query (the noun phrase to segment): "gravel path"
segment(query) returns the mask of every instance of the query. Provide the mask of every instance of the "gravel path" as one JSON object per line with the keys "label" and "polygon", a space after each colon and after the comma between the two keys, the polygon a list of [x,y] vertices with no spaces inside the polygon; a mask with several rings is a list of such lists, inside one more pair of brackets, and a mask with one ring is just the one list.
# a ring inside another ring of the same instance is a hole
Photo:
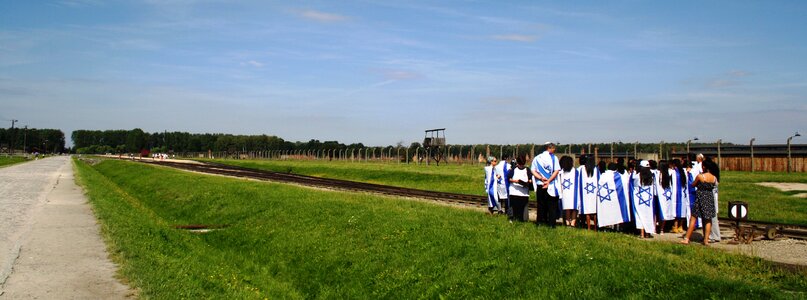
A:
{"label": "gravel path", "polygon": [[74,182],[72,164],[69,157],[54,157],[0,169],[0,204],[3,208],[0,212],[0,298],[21,299],[124,299],[135,295],[129,288],[115,279],[116,266],[110,260],[100,237],[98,224],[82,191]]}
{"label": "gravel path", "polygon": [[807,191],[807,184],[803,183],[794,183],[772,182],[761,182],[756,184],[763,186],[776,188],[782,191],[788,192],[789,191]]}

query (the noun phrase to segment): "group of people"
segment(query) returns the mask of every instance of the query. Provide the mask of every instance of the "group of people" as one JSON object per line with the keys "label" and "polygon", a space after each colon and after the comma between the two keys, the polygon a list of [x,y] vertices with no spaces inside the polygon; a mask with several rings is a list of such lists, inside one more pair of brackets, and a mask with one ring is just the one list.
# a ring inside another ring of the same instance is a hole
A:
{"label": "group of people", "polygon": [[651,160],[629,160],[626,165],[624,159],[606,164],[603,160],[597,163],[591,155],[581,155],[576,169],[572,157],[566,155],[558,159],[554,153],[557,146],[547,142],[542,153],[534,157],[530,165],[526,164],[526,155],[520,154],[511,162],[490,157],[485,168],[485,184],[489,213],[494,214],[506,214],[511,221],[529,221],[528,206],[531,190],[535,191],[537,203],[537,224],[555,228],[558,219],[562,217],[564,225],[577,227],[580,220],[588,230],[606,227],[629,232],[637,232],[643,239],[648,234],[662,234],[670,221],[672,233],[685,233],[681,243],[688,244],[694,228],[704,228],[704,244],[708,245],[710,241],[719,242],[721,238],[717,221],[717,187],[720,175],[717,164],[701,155],[688,155],[681,159],[655,161]]}

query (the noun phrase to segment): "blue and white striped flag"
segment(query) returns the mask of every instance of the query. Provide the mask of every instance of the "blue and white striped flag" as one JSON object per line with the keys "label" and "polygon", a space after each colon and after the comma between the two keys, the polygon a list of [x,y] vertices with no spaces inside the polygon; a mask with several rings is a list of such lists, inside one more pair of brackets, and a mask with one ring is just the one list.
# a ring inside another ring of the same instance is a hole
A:
{"label": "blue and white striped flag", "polygon": [[597,195],[597,219],[600,227],[608,226],[628,222],[630,221],[630,216],[628,198],[628,184],[624,181],[619,173],[608,170],[600,176],[599,185]]}

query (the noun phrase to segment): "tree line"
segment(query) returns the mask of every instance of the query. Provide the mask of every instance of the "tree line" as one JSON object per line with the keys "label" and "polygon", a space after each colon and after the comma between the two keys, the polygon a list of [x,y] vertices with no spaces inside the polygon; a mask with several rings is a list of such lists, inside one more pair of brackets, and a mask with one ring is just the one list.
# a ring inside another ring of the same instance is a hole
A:
{"label": "tree line", "polygon": [[313,139],[307,142],[291,142],[276,136],[266,135],[240,135],[213,133],[163,132],[149,133],[137,128],[130,130],[76,130],[72,134],[75,152],[80,154],[123,153],[141,153],[145,150],[157,153],[179,153],[212,151],[217,152],[235,152],[281,150],[313,150],[357,148],[364,148],[362,143],[345,145],[336,141],[327,141],[323,142]]}
{"label": "tree line", "polygon": [[[345,150],[352,149],[358,155],[366,155],[367,151],[360,154],[357,151],[371,149],[388,154],[397,155],[399,148],[402,156],[408,151],[409,155],[424,154],[425,150],[418,141],[406,146],[401,141],[395,145],[369,147],[361,143],[346,144],[335,141],[321,141],[314,139],[304,142],[294,142],[272,135],[239,135],[215,133],[161,132],[149,133],[137,128],[130,130],[77,130],[72,133],[75,153],[93,154],[110,153],[114,154],[152,152],[158,153],[225,152],[231,153],[280,150],[292,151],[297,150],[317,151],[322,150]],[[493,144],[452,144],[440,151],[445,155],[472,158],[481,155],[488,155],[512,157],[514,153],[529,154],[539,154],[542,150],[542,144],[501,145]],[[557,153],[593,153],[597,148],[600,156],[609,156],[611,149],[611,143],[586,144],[558,144]],[[615,156],[632,156],[636,150],[641,153],[659,153],[659,143],[627,143],[617,142],[613,144]],[[673,148],[679,150],[685,149],[685,143],[665,143],[660,146],[663,153],[670,153]]]}
{"label": "tree line", "polygon": [[42,153],[59,153],[66,152],[65,145],[65,135],[61,130],[57,129],[25,128],[0,128],[0,147],[5,154],[12,148],[16,151],[23,151],[29,153],[37,152]]}

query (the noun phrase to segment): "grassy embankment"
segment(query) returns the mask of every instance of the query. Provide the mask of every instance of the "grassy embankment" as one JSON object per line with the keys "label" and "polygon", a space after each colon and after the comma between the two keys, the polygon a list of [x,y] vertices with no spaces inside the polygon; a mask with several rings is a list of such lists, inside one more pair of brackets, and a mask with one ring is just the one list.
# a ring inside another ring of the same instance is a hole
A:
{"label": "grassy embankment", "polygon": [[[77,161],[78,178],[85,187],[115,261],[121,265],[121,274],[147,298],[397,298],[600,298],[807,298],[807,276],[778,270],[760,259],[734,255],[703,247],[644,242],[621,234],[598,233],[562,228],[551,230],[528,224],[514,224],[474,211],[384,197],[309,189],[293,186],[202,175],[128,162],[107,160],[93,166]],[[199,224],[230,224],[226,229],[203,234],[194,234],[171,228],[171,224]]]}
{"label": "grassy embankment", "polygon": [[14,156],[8,157],[10,156],[0,156],[0,168],[27,161],[28,160],[24,157]]}
{"label": "grassy embankment", "polygon": [[753,220],[804,225],[807,225],[807,199],[793,196],[794,194],[807,191],[791,192],[784,192],[776,188],[761,186],[755,183],[766,182],[788,182],[807,183],[807,173],[757,172],[753,173],[749,172],[726,171],[721,173],[721,182],[719,187],[720,195],[720,206],[719,215],[727,216],[727,206],[729,201],[746,201],[749,206],[749,218]]}
{"label": "grassy embankment", "polygon": [[[330,162],[316,161],[216,160],[217,162],[258,169],[307,175],[383,184],[430,190],[480,195],[484,195],[482,165],[466,165],[430,166],[410,164]],[[749,202],[749,216],[751,220],[807,225],[807,199],[793,197],[794,192],[783,192],[773,188],[760,186],[753,183],[762,182],[796,182],[807,183],[807,173],[734,172],[726,171],[721,174],[719,215],[726,218],[728,202],[736,200]]]}
{"label": "grassy embankment", "polygon": [[211,160],[216,162],[257,169],[305,175],[365,182],[428,190],[468,194],[484,195],[484,176],[483,165],[461,165],[453,164],[437,166],[430,166],[413,164],[348,162],[342,161],[290,161],[250,160]]}

